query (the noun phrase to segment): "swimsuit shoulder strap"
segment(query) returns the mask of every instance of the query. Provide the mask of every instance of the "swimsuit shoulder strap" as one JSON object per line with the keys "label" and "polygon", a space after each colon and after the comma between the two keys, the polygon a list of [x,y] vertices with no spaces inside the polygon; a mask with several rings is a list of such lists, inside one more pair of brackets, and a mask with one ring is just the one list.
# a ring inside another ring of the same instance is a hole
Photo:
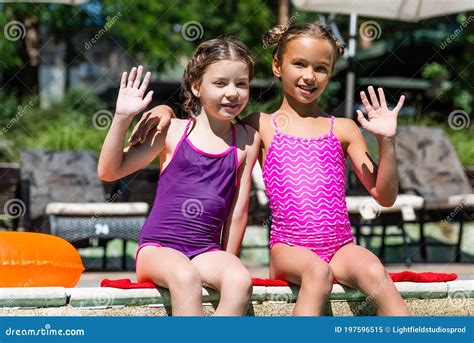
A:
{"label": "swimsuit shoulder strap", "polygon": [[330,127],[330,134],[333,134],[334,122],[335,119],[333,115],[331,115],[330,120],[331,120]]}
{"label": "swimsuit shoulder strap", "polygon": [[190,127],[193,122],[193,118],[190,116],[186,125],[185,129],[181,138],[181,140],[184,140],[187,136],[189,134],[188,132]]}
{"label": "swimsuit shoulder strap", "polygon": [[276,118],[275,117],[275,113],[272,113],[271,116],[272,124],[276,133],[279,132],[279,131]]}
{"label": "swimsuit shoulder strap", "polygon": [[186,125],[185,132],[186,135],[188,131],[190,126],[193,122],[193,118],[191,117],[190,116]]}

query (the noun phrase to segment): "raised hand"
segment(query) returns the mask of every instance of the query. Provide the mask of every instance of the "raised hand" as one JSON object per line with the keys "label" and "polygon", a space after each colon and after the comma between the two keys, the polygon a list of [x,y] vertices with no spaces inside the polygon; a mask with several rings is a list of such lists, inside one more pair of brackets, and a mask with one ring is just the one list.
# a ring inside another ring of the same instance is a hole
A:
{"label": "raised hand", "polygon": [[143,67],[139,65],[138,69],[133,67],[128,77],[126,71],[122,75],[119,92],[116,105],[116,115],[132,117],[146,109],[146,108],[150,103],[152,99],[153,91],[148,92],[144,98],[144,96],[150,80],[151,78],[151,73],[147,71],[142,83],[141,79],[143,71]]}
{"label": "raised hand", "polygon": [[368,116],[368,121],[363,115],[362,111],[357,110],[358,117],[357,118],[363,129],[379,137],[393,138],[395,136],[397,127],[397,120],[398,114],[403,105],[405,97],[402,94],[395,108],[389,110],[387,106],[384,93],[382,88],[378,88],[379,99],[378,99],[372,86],[368,86],[368,90],[371,102],[370,103],[364,91],[360,92],[361,99]]}

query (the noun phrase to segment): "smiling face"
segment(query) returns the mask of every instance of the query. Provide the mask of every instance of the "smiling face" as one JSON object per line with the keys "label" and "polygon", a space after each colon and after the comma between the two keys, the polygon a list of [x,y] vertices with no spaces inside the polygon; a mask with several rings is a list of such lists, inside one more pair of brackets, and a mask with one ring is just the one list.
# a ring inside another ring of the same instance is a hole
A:
{"label": "smiling face", "polygon": [[230,120],[238,115],[245,107],[249,99],[249,69],[247,64],[241,61],[233,60],[222,60],[209,65],[202,77],[201,84],[197,87],[193,87],[193,94],[198,97],[201,104],[202,111],[204,111],[215,118],[220,119]]}
{"label": "smiling face", "polygon": [[276,57],[273,61],[273,71],[276,77],[281,78],[285,95],[293,98],[298,102],[307,104],[312,103],[318,99],[325,89],[329,81],[334,61],[334,54],[333,47],[330,42],[324,39],[306,36],[302,36],[294,39],[288,42],[282,55],[282,61],[279,61]]}

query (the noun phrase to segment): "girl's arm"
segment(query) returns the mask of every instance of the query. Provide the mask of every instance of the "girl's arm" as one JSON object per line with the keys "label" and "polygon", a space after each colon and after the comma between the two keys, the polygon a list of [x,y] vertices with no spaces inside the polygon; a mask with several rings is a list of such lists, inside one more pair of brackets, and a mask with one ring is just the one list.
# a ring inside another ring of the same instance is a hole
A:
{"label": "girl's arm", "polygon": [[251,174],[259,153],[260,143],[259,133],[252,129],[247,127],[248,135],[247,133],[248,141],[246,148],[245,159],[239,168],[237,188],[232,202],[228,217],[224,225],[222,240],[222,249],[238,256],[241,246],[247,224],[249,200],[251,187]]}
{"label": "girl's arm", "polygon": [[100,179],[106,181],[114,181],[132,173],[142,168],[151,162],[164,148],[164,135],[158,135],[154,134],[149,136],[142,146],[124,149],[124,139],[128,129],[135,115],[142,111],[148,106],[151,101],[153,92],[151,91],[144,97],[146,89],[151,77],[151,72],[146,74],[141,84],[141,78],[143,71],[143,66],[132,69],[128,78],[126,72],[123,72],[120,87],[119,94],[117,100],[115,115],[110,128],[103,145],[98,164],[98,174]]}
{"label": "girl's arm", "polygon": [[344,133],[345,139],[348,143],[347,151],[352,163],[354,169],[357,175],[365,187],[378,203],[383,206],[388,207],[392,206],[396,199],[398,191],[398,177],[396,165],[395,144],[395,139],[397,124],[397,117],[404,101],[404,96],[401,97],[396,107],[392,110],[388,109],[382,87],[378,89],[380,101],[378,99],[372,86],[368,88],[371,104],[367,98],[365,92],[361,92],[361,98],[368,115],[368,121],[364,116],[362,112],[358,110],[358,120],[363,129],[373,134],[376,138],[379,150],[379,166],[374,162],[369,155],[367,145],[360,130],[352,120],[347,120],[345,124]]}

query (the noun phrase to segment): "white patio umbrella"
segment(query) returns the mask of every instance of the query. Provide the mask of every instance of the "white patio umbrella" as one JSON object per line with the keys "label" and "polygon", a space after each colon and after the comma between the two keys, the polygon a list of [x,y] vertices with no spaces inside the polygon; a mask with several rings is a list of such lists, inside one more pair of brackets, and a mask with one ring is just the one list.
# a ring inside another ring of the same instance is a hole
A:
{"label": "white patio umbrella", "polygon": [[339,0],[291,0],[296,8],[303,10],[327,13],[332,13],[347,14],[356,13],[363,16],[398,20],[403,21],[418,21],[424,19],[472,10],[474,9],[474,0],[456,0],[452,1],[440,0],[353,0],[349,1]]}
{"label": "white patio umbrella", "polygon": [[402,21],[418,21],[424,19],[467,11],[474,10],[474,0],[457,0],[453,1],[437,0],[352,0],[348,1],[340,0],[292,0],[293,5],[299,10],[308,11],[312,11],[320,13],[331,13],[346,14],[350,15],[350,37],[348,47],[349,70],[346,76],[346,100],[345,113],[346,117],[352,117],[353,97],[355,78],[354,65],[353,61],[356,49],[357,19],[358,15],[369,17],[399,20]]}
{"label": "white patio umbrella", "polygon": [[70,5],[74,6],[82,4],[87,2],[90,0],[20,0],[16,1],[0,1],[0,2],[11,3],[53,3]]}

